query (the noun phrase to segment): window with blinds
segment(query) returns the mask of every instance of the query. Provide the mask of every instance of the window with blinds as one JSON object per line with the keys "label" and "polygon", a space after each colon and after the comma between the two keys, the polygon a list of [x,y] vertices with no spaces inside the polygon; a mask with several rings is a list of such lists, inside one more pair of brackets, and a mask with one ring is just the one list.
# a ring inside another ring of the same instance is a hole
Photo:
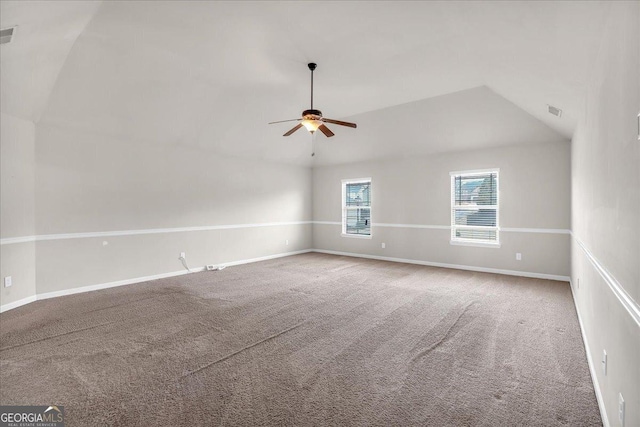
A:
{"label": "window with blinds", "polygon": [[458,172],[451,172],[451,242],[457,242],[499,244],[499,191],[498,182],[499,170]]}
{"label": "window with blinds", "polygon": [[371,178],[366,179],[346,180],[342,180],[342,234],[349,236],[371,237]]}

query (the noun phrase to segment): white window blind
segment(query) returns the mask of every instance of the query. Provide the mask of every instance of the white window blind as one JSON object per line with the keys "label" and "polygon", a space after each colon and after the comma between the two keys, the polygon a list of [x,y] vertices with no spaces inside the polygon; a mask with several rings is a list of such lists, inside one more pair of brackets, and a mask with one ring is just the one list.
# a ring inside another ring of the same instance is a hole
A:
{"label": "white window blind", "polygon": [[349,235],[366,237],[371,235],[371,178],[366,179],[348,180],[342,180],[342,234]]}
{"label": "white window blind", "polygon": [[451,172],[451,242],[489,243],[494,244],[499,243],[499,170],[482,171]]}

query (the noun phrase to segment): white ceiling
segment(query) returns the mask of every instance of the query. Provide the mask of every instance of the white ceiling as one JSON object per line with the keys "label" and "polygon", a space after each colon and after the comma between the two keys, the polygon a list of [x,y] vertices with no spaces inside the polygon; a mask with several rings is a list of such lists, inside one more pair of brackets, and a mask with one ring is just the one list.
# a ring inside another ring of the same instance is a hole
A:
{"label": "white ceiling", "polygon": [[[194,145],[231,155],[245,156],[310,165],[310,136],[300,130],[290,138],[282,137],[289,124],[267,126],[266,122],[297,117],[309,104],[309,61],[317,62],[315,104],[329,118],[358,120],[358,130],[331,125],[335,138],[317,135],[316,163],[325,164],[395,155],[425,154],[438,151],[556,140],[571,137],[582,108],[589,63],[610,5],[605,2],[299,2],[73,1],[1,2],[1,27],[19,25],[14,42],[1,46],[1,111],[34,121],[146,143]],[[564,109],[560,119],[547,113],[547,103]]]}

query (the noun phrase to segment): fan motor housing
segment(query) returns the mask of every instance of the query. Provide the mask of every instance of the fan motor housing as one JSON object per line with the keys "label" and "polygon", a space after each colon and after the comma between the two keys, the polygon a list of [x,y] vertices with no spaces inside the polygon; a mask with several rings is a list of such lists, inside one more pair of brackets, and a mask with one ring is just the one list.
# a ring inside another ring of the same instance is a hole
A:
{"label": "fan motor housing", "polygon": [[312,120],[318,120],[322,118],[322,113],[320,110],[310,109],[308,110],[303,110],[302,115],[303,119]]}

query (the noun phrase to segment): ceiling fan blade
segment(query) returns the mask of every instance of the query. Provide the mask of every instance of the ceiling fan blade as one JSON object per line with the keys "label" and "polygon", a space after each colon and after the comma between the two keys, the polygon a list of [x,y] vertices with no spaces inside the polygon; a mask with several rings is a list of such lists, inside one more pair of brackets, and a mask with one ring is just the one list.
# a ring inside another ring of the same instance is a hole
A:
{"label": "ceiling fan blade", "polygon": [[336,120],[325,118],[320,119],[325,122],[353,128],[357,128],[357,124],[353,123]]}
{"label": "ceiling fan blade", "polygon": [[302,124],[298,124],[293,128],[283,135],[284,137],[289,136],[302,127],[304,126]]}
{"label": "ceiling fan blade", "polygon": [[267,124],[273,124],[286,122],[297,121],[303,120],[300,118],[296,119],[292,119],[280,121],[270,122]]}
{"label": "ceiling fan blade", "polygon": [[318,128],[326,137],[330,137],[334,136],[334,133],[327,127],[323,124],[318,127]]}

